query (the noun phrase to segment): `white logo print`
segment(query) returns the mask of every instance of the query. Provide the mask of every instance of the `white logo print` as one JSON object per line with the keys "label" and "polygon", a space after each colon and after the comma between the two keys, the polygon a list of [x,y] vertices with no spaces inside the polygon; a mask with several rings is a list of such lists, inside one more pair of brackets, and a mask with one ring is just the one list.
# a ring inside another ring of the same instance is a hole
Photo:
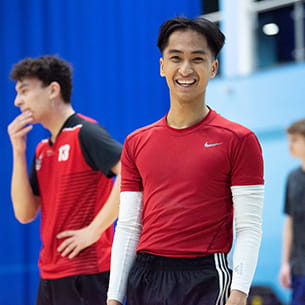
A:
{"label": "white logo print", "polygon": [[69,157],[69,154],[70,146],[71,145],[67,144],[62,146],[59,148],[58,160],[59,162],[63,161],[67,161]]}
{"label": "white logo print", "polygon": [[234,267],[234,271],[239,275],[242,275],[243,273],[243,265],[241,262],[240,264]]}
{"label": "white logo print", "polygon": [[217,146],[220,145],[224,144],[222,142],[220,143],[214,143],[210,144],[207,142],[205,142],[204,147],[208,147],[206,148],[211,147]]}

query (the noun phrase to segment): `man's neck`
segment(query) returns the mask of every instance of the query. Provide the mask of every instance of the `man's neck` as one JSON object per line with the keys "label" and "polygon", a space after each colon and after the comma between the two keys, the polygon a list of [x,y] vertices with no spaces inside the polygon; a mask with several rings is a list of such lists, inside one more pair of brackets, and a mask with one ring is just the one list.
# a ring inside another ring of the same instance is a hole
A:
{"label": "man's neck", "polygon": [[72,107],[71,104],[61,104],[57,106],[57,107],[48,117],[46,121],[41,123],[43,126],[50,131],[51,135],[51,140],[54,144],[57,136],[66,120],[75,112]]}
{"label": "man's neck", "polygon": [[202,104],[200,106],[188,105],[184,105],[176,107],[171,107],[167,116],[167,122],[169,126],[174,128],[181,129],[189,127],[199,122],[205,118],[209,111],[209,109],[206,105]]}

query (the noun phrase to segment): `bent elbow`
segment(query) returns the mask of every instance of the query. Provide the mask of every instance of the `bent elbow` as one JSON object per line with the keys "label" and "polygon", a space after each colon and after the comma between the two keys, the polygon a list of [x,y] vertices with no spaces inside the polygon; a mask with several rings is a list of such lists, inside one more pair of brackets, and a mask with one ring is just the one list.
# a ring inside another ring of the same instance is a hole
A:
{"label": "bent elbow", "polygon": [[26,218],[16,217],[17,220],[22,224],[27,224],[33,221],[33,219]]}
{"label": "bent elbow", "polygon": [[15,216],[18,221],[22,224],[26,224],[31,222],[35,219],[36,215],[31,216],[27,215],[17,215],[15,212]]}
{"label": "bent elbow", "polygon": [[39,199],[34,198],[34,200],[29,201],[23,200],[25,201],[12,200],[13,202],[13,206],[15,218],[22,224],[26,224],[32,222],[36,217],[39,211],[40,206],[40,202]]}

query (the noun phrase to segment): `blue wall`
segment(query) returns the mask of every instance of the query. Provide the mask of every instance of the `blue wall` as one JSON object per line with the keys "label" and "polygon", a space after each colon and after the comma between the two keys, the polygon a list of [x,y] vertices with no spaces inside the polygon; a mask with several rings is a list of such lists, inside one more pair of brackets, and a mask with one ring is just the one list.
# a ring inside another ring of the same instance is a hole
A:
{"label": "blue wall", "polygon": [[[122,142],[128,133],[137,128],[159,119],[168,110],[168,94],[164,80],[159,77],[159,52],[156,46],[157,34],[162,22],[177,15],[185,15],[193,18],[201,13],[201,0],[188,1],[182,0],[169,1],[115,0],[109,1],[101,0],[0,0],[0,103],[1,107],[0,132],[1,146],[0,150],[1,172],[0,196],[1,200],[0,213],[1,217],[0,228],[0,305],[34,305],[38,275],[37,262],[40,245],[39,240],[39,221],[26,225],[19,224],[14,217],[10,199],[10,181],[12,165],[10,142],[6,130],[9,123],[19,112],[13,105],[14,94],[14,85],[8,78],[11,66],[22,58],[28,56],[38,56],[44,54],[56,54],[71,62],[74,67],[74,83],[73,104],[76,111],[95,118],[110,131],[113,136]],[[48,133],[36,125],[28,137],[28,161],[32,159],[34,148],[38,141]]]}
{"label": "blue wall", "polygon": [[[19,112],[13,105],[14,94],[14,84],[8,80],[8,75],[12,64],[26,56],[38,56],[44,54],[57,54],[73,63],[74,69],[74,83],[73,104],[76,110],[99,120],[121,143],[128,133],[161,117],[168,110],[168,95],[166,85],[163,79],[159,77],[159,53],[155,45],[160,24],[166,19],[181,14],[192,17],[201,14],[200,0],[189,1],[181,0],[169,1],[115,0],[111,1],[93,0],[0,0],[0,103],[2,111],[0,123],[0,137],[1,141],[0,158],[1,162],[0,207],[0,305],[34,305],[38,275],[37,263],[39,248],[39,221],[26,225],[21,225],[15,220],[10,200],[9,191],[12,162],[10,145],[6,130],[8,124]],[[266,165],[266,196],[264,214],[264,235],[258,267],[255,277],[255,283],[271,285],[287,301],[288,294],[279,287],[277,277],[280,260],[283,194],[286,173],[298,163],[288,156],[285,129],[288,124],[297,119],[305,117],[304,96],[302,88],[305,77],[305,65],[283,67],[255,74],[245,78],[223,79],[215,79],[210,83],[207,93],[208,104],[225,116],[246,125],[257,133],[262,143]],[[36,143],[48,134],[40,127],[36,125],[28,138],[28,159],[31,160]]]}
{"label": "blue wall", "polygon": [[227,79],[214,79],[209,85],[207,92],[207,100],[209,105],[225,116],[246,126],[255,131],[261,141],[265,162],[265,193],[263,237],[260,255],[257,269],[254,280],[254,284],[266,285],[271,286],[280,297],[287,303],[289,292],[280,287],[278,279],[281,257],[283,214],[283,205],[284,189],[287,173],[293,168],[299,166],[298,160],[292,159],[289,154],[285,129],[294,121],[305,117],[304,88],[305,64],[274,68],[257,73],[247,77]]}

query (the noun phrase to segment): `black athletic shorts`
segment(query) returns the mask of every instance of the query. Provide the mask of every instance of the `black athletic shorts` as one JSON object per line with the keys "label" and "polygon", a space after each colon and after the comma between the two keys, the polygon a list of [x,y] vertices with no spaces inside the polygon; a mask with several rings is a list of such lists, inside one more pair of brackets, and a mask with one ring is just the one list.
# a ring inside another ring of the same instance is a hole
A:
{"label": "black athletic shorts", "polygon": [[41,279],[39,285],[36,305],[105,305],[106,303],[109,278],[109,272],[102,272],[104,273],[85,275],[80,275],[70,276],[58,279]]}
{"label": "black athletic shorts", "polygon": [[174,258],[162,257],[144,253],[139,253],[133,266],[129,274],[127,290],[127,305],[224,305],[228,297],[231,283],[232,272],[227,265],[226,254],[214,254],[206,257],[190,258]]}

